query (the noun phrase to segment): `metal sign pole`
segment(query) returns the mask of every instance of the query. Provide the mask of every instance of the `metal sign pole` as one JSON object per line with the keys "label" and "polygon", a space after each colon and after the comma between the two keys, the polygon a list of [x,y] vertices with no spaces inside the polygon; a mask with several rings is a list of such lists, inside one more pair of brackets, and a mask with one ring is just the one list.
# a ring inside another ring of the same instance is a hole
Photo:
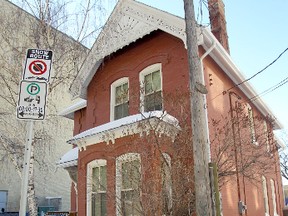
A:
{"label": "metal sign pole", "polygon": [[27,121],[27,136],[26,140],[24,158],[22,175],[21,192],[20,208],[19,212],[19,216],[25,216],[26,214],[27,194],[28,186],[29,174],[29,170],[31,155],[31,150],[33,138],[33,121],[29,121],[28,123]]}

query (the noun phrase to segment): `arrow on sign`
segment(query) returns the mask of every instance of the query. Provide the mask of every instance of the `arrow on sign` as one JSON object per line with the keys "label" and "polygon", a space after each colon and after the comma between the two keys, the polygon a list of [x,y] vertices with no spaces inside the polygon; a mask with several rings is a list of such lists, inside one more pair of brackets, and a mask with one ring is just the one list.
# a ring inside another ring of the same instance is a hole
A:
{"label": "arrow on sign", "polygon": [[20,112],[19,111],[19,115],[23,117],[24,115],[24,111]]}

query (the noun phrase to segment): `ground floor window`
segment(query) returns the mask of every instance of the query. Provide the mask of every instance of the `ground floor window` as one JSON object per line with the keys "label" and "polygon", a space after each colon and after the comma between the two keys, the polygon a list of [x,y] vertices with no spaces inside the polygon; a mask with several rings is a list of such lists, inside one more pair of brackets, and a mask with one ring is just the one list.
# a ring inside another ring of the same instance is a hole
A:
{"label": "ground floor window", "polygon": [[88,164],[87,175],[87,211],[87,215],[94,216],[106,216],[107,214],[107,209],[106,202],[107,198],[106,194],[107,184],[107,179],[106,160],[94,160]]}
{"label": "ground floor window", "polygon": [[116,210],[118,216],[122,215],[126,216],[134,215],[132,216],[142,215],[142,210],[140,202],[140,192],[141,188],[140,184],[141,180],[141,166],[140,155],[135,153],[128,153],[121,156],[117,158],[116,163],[116,195],[117,203]]}

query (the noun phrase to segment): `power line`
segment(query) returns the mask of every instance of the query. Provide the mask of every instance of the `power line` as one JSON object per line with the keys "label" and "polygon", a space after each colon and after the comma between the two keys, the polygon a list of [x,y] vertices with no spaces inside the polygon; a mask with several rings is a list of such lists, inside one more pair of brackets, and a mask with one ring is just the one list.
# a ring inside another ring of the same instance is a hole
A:
{"label": "power line", "polygon": [[251,80],[253,78],[265,71],[265,70],[271,66],[280,59],[283,54],[288,51],[288,48],[287,48],[282,52],[281,52],[279,56],[266,66],[261,70],[250,77],[239,83],[234,85],[226,90],[223,91],[219,94],[215,96],[212,100],[216,99],[218,96],[223,95],[227,92],[233,89],[234,88],[239,86],[246,82]]}
{"label": "power line", "polygon": [[267,89],[259,94],[254,96],[249,99],[249,101],[254,101],[265,95],[274,91],[284,85],[288,83],[288,77],[287,77],[275,85]]}

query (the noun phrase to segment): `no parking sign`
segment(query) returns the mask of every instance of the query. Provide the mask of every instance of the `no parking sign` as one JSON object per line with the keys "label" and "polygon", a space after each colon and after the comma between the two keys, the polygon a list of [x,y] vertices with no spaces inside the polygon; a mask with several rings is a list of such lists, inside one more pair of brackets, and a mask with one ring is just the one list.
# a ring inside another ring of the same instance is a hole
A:
{"label": "no parking sign", "polygon": [[26,61],[23,76],[23,80],[36,81],[42,81],[49,82],[50,76],[52,58],[53,52],[48,50],[32,49],[28,49],[27,52]]}

